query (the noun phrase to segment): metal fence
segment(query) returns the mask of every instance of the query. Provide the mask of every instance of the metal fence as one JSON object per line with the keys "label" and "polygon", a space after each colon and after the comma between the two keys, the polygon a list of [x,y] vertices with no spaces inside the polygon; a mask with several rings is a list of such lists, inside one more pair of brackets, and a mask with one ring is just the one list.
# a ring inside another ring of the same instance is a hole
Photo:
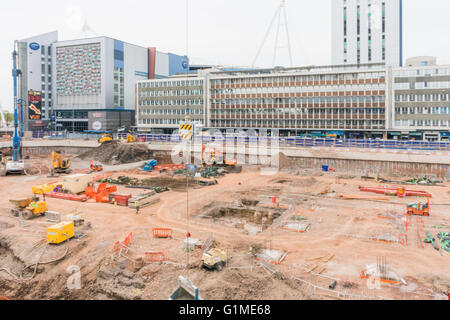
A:
{"label": "metal fence", "polygon": [[[265,143],[278,142],[280,147],[311,147],[346,148],[376,149],[413,150],[428,151],[450,151],[450,142],[405,141],[393,140],[373,140],[351,139],[343,139],[305,138],[293,137],[294,138],[285,137],[217,137],[201,135],[194,137],[194,143],[198,144],[202,144],[215,142],[223,144],[252,144]],[[58,133],[58,135],[52,135],[48,132],[33,132],[33,138],[64,139],[97,140],[101,137],[101,134],[83,133]],[[152,143],[171,143],[175,144],[181,142],[181,137],[177,135],[151,134],[137,134],[138,141]],[[113,134],[115,139],[126,139],[127,133]]]}

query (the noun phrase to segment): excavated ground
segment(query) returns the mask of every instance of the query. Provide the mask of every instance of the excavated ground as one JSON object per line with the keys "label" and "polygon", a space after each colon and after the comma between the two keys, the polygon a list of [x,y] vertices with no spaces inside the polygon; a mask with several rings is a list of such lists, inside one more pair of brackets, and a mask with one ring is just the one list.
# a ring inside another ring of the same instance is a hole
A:
{"label": "excavated ground", "polygon": [[[403,213],[407,203],[425,200],[418,198],[401,199],[392,197],[390,201],[342,200],[339,195],[361,195],[358,185],[381,186],[374,181],[364,182],[358,177],[336,179],[335,175],[302,168],[294,168],[300,175],[281,171],[275,176],[262,176],[257,167],[245,167],[242,173],[227,175],[218,179],[218,185],[189,190],[189,203],[183,188],[160,194],[161,202],[141,210],[138,216],[133,209],[108,204],[72,202],[60,199],[47,199],[49,210],[66,215],[76,209],[85,216],[86,224],[76,230],[85,236],[57,246],[45,245],[46,227],[52,224],[43,217],[24,222],[21,229],[18,220],[9,214],[9,199],[30,196],[32,186],[55,181],[45,176],[16,176],[0,177],[0,262],[0,295],[15,299],[166,299],[176,289],[179,275],[188,276],[200,290],[200,295],[205,299],[233,300],[238,299],[258,300],[271,299],[337,299],[332,293],[319,290],[313,291],[309,285],[294,278],[328,288],[331,279],[317,276],[305,271],[310,269],[339,281],[335,290],[356,294],[396,299],[443,299],[450,288],[448,269],[450,254],[442,251],[438,252],[430,245],[418,246],[415,216],[408,231],[408,244],[404,246],[369,240],[372,236],[387,233],[397,237],[400,231],[399,224],[379,217],[389,212]],[[199,266],[203,249],[197,248],[188,255],[181,248],[187,231],[204,243],[212,234],[216,246],[225,250],[231,258],[230,265],[241,269],[226,268],[221,272],[203,270]],[[424,230],[433,234],[450,229],[444,225],[450,221],[448,206],[433,205],[450,203],[450,183],[439,187],[411,186],[407,188],[427,191],[432,194],[432,217],[424,217]],[[360,278],[360,273],[366,265],[375,263],[379,257],[384,257],[391,268],[405,279],[408,285],[397,288],[383,285],[379,290],[368,289],[367,281]],[[128,259],[144,259],[146,251],[163,252],[170,264],[147,264],[139,270],[125,257],[112,259],[114,242],[123,240],[131,231],[133,235]],[[258,234],[247,234],[233,226],[217,224],[211,219],[200,218],[209,211],[215,219],[243,219],[250,223],[261,223],[263,218],[274,223]],[[260,266],[255,257],[263,249],[278,250],[288,253],[280,265],[270,264],[269,269],[275,270],[275,274]],[[284,231],[280,226],[289,221],[307,221],[311,226],[306,233]],[[166,177],[155,172],[150,174],[122,171],[114,174],[153,179],[156,184],[168,182]],[[172,228],[174,236],[173,240],[153,238],[152,228]],[[67,285],[75,274],[70,270],[80,270],[81,289],[69,289]],[[143,191],[117,186],[120,193],[137,194]],[[281,212],[270,206],[272,197],[276,197]],[[189,207],[189,221],[185,213]],[[323,258],[332,255],[329,261]]]}

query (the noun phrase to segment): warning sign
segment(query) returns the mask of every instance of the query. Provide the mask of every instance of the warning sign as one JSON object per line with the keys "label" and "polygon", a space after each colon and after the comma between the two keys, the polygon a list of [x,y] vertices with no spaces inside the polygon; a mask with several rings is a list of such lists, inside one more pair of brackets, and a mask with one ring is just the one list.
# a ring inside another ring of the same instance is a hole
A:
{"label": "warning sign", "polygon": [[193,125],[191,124],[182,124],[180,125],[179,134],[182,140],[191,140],[191,139],[193,135]]}

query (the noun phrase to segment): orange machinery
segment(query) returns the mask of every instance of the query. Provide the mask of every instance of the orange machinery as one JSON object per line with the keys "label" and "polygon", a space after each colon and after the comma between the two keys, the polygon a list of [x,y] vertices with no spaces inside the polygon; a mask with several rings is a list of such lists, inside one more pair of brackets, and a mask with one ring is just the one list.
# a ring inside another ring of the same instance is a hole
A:
{"label": "orange machinery", "polygon": [[430,216],[430,198],[428,196],[427,200],[427,203],[423,204],[421,203],[412,203],[407,205],[407,215],[427,216]]}
{"label": "orange machinery", "polygon": [[90,167],[91,171],[99,172],[103,171],[103,166],[100,164],[94,164],[94,163],[91,159],[90,163]]}
{"label": "orange machinery", "polygon": [[110,186],[109,188],[107,183],[102,183],[98,186],[97,190],[95,190],[95,186],[93,184],[89,184],[85,191],[86,196],[92,199],[96,199],[96,202],[108,203],[109,201],[109,195],[112,193],[117,192],[117,186]]}

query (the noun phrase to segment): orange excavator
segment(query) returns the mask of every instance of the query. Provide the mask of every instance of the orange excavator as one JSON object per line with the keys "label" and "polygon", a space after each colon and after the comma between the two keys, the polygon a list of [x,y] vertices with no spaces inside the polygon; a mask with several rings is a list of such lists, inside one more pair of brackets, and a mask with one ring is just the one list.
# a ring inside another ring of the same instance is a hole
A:
{"label": "orange excavator", "polygon": [[421,203],[411,203],[407,205],[407,215],[427,216],[430,216],[430,199],[431,198],[427,197],[427,203],[423,204]]}
{"label": "orange excavator", "polygon": [[223,153],[214,148],[210,146],[208,146],[202,145],[202,160],[204,165],[207,164],[212,164],[218,166],[222,166],[229,167],[233,171],[236,169],[242,169],[241,167],[237,167],[237,161],[236,159],[228,160],[224,158]]}
{"label": "orange excavator", "polygon": [[91,159],[90,163],[90,167],[91,171],[95,172],[99,172],[103,171],[103,166],[100,164],[94,164],[94,163]]}

